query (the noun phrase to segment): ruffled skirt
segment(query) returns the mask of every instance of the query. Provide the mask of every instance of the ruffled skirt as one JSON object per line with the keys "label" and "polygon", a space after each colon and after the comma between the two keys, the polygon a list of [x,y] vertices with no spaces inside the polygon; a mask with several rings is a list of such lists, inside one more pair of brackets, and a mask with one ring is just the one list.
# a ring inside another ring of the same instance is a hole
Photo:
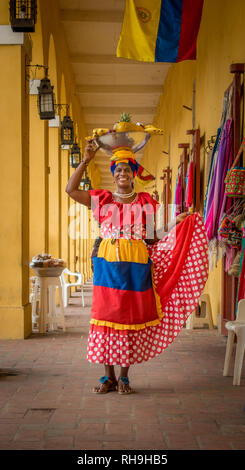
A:
{"label": "ruffled skirt", "polygon": [[[146,314],[150,322],[146,321],[144,326],[137,329],[137,324],[143,325],[138,320],[136,326],[132,318],[131,323],[133,328],[125,326],[125,320],[123,327],[118,326],[120,322],[116,321],[116,327],[109,322],[92,321],[88,338],[87,358],[89,362],[127,367],[133,364],[146,361],[158,355],[171,344],[180,332],[188,317],[195,309],[208,277],[208,258],[206,234],[202,219],[198,212],[185,219],[163,239],[148,248],[149,257],[152,265],[150,276],[152,283],[151,291],[157,301],[152,304],[151,311]],[[134,299],[134,308],[137,316],[138,300]],[[125,311],[125,304],[121,303],[122,311]],[[117,314],[120,320],[120,303]],[[157,306],[160,299],[161,313]]]}

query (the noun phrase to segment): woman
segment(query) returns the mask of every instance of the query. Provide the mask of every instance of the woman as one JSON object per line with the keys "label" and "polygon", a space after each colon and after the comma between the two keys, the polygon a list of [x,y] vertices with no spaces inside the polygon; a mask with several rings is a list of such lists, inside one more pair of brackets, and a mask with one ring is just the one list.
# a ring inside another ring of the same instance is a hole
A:
{"label": "woman", "polygon": [[[95,363],[104,363],[105,375],[100,378],[100,385],[92,390],[100,394],[116,390],[121,394],[129,394],[133,392],[129,384],[128,373],[130,365],[147,360],[159,354],[170,344],[180,331],[187,317],[196,307],[207,278],[208,269],[205,231],[199,214],[180,214],[172,225],[177,225],[164,239],[158,240],[155,229],[149,239],[153,221],[159,204],[146,192],[134,193],[134,179],[137,173],[137,163],[132,152],[126,149],[115,152],[111,165],[111,169],[117,189],[115,193],[103,190],[82,191],[78,189],[85,168],[96,153],[93,144],[90,140],[85,149],[85,157],[71,177],[67,185],[66,192],[76,201],[92,208],[94,216],[101,226],[101,241],[97,256],[93,258],[94,280],[91,324],[88,341],[88,361]],[[120,373],[117,380],[114,369],[115,364],[120,366]],[[197,273],[194,263],[199,268]]]}

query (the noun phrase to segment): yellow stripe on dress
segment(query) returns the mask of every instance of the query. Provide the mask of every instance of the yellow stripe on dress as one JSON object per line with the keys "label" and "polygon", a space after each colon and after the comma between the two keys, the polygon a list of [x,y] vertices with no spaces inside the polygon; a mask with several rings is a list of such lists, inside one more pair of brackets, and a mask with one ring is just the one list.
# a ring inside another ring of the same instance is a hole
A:
{"label": "yellow stripe on dress", "polygon": [[[120,261],[132,262],[144,264],[148,264],[149,256],[148,250],[144,243],[140,240],[136,240],[118,239],[118,245],[119,257]],[[117,254],[117,246],[116,242],[113,244],[111,239],[103,239],[99,247],[98,256],[103,258],[109,262],[114,262],[118,261]]]}
{"label": "yellow stripe on dress", "polygon": [[[104,326],[112,328],[116,330],[139,330],[147,328],[145,327],[155,326],[159,324],[161,320],[160,318],[155,320],[154,320],[141,324],[134,324],[128,325],[115,323],[108,321],[99,320],[93,319],[90,320],[90,323],[95,325],[98,326]],[[163,313],[161,317],[162,319],[163,317]]]}

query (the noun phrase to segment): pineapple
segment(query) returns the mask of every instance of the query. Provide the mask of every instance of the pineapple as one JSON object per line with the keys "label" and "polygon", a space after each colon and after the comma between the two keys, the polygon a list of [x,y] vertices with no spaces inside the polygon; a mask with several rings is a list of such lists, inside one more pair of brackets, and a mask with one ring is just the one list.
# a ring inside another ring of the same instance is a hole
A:
{"label": "pineapple", "polygon": [[137,131],[141,130],[137,125],[131,122],[131,117],[129,113],[122,113],[122,114],[118,122],[114,124],[113,129],[117,132],[122,132]]}
{"label": "pineapple", "polygon": [[122,113],[120,118],[119,121],[120,122],[131,122],[131,115],[128,113]]}

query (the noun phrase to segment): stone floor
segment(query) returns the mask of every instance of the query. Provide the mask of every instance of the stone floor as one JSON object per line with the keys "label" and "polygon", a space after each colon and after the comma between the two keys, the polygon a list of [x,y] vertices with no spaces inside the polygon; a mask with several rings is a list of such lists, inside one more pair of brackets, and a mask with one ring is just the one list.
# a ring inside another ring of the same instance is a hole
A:
{"label": "stone floor", "polygon": [[219,335],[217,330],[212,331],[201,329],[192,331],[183,329],[180,335],[162,355],[143,364],[131,367],[130,379],[136,393],[128,396],[121,396],[115,392],[99,396],[91,393],[91,388],[98,383],[98,379],[104,372],[102,366],[89,364],[86,360],[86,347],[91,299],[91,285],[87,284],[85,291],[86,308],[82,309],[79,297],[73,296],[66,311],[67,332],[50,332],[44,335],[34,334],[27,340],[0,341],[0,449],[29,449],[124,450],[213,449],[220,450],[245,449],[245,367],[240,386],[232,386],[232,375],[223,378],[222,373],[227,338]]}

